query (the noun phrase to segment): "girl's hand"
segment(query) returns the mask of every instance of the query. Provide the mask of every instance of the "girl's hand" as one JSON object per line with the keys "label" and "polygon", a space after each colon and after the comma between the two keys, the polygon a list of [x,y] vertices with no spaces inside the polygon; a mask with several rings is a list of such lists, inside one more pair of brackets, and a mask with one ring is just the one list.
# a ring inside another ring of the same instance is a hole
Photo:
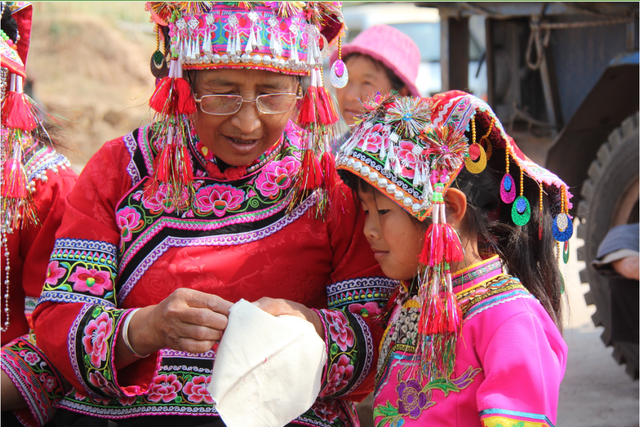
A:
{"label": "girl's hand", "polygon": [[274,316],[285,315],[289,315],[301,318],[313,324],[319,336],[324,340],[324,327],[319,315],[314,311],[302,304],[283,299],[275,299],[267,297],[264,297],[253,303],[264,311]]}
{"label": "girl's hand", "polygon": [[[234,304],[217,296],[186,288],[179,288],[168,297],[157,305],[144,307],[136,312],[130,321],[128,333],[129,342],[136,352],[142,355],[149,354],[164,348],[193,353],[202,353],[211,349],[221,338],[228,321],[229,309]],[[117,365],[121,367],[131,363],[136,360],[134,355],[124,345],[121,331],[116,348]]]}

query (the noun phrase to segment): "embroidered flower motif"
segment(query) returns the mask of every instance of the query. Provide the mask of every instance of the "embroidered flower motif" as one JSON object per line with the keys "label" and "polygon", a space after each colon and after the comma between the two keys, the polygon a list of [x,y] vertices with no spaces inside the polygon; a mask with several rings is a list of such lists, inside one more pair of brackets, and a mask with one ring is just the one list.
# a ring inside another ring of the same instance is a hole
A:
{"label": "embroidered flower motif", "polygon": [[86,396],[83,395],[76,390],[74,390],[74,395],[73,397],[75,400],[82,401],[86,399]]}
{"label": "embroidered flower motif", "polygon": [[261,194],[267,197],[275,198],[281,190],[285,190],[291,186],[292,180],[299,168],[300,164],[296,159],[290,156],[287,156],[280,161],[270,163],[265,166],[262,172],[256,179],[256,187],[260,190]]}
{"label": "embroidered flower motif", "polygon": [[354,345],[355,336],[353,332],[349,326],[345,314],[340,312],[326,310],[325,312],[331,338],[335,341],[341,351],[346,351],[349,347]]}
{"label": "embroidered flower motif", "polygon": [[127,397],[122,397],[118,399],[118,401],[121,405],[125,406],[129,406],[135,403],[137,399],[137,396],[125,396]]}
{"label": "embroidered flower motif", "polygon": [[105,271],[101,271],[94,269],[87,269],[83,267],[78,267],[70,277],[68,281],[74,283],[73,288],[76,291],[85,292],[89,292],[94,295],[103,295],[104,291],[108,291],[113,289],[113,287],[109,272]]}
{"label": "embroidered flower motif", "polygon": [[156,376],[147,398],[152,402],[156,403],[162,400],[165,404],[173,400],[177,397],[177,393],[183,388],[181,384],[177,379],[176,374],[164,375],[165,374]]}
{"label": "embroidered flower motif", "polygon": [[163,211],[167,213],[170,213],[174,211],[174,205],[169,201],[167,201],[167,197],[168,187],[166,184],[161,184],[158,188],[156,192],[149,198],[143,197],[142,202],[144,208],[150,211],[150,213],[154,215],[159,213]]}
{"label": "embroidered flower motif", "polygon": [[57,386],[57,382],[54,377],[46,373],[42,373],[39,377],[40,382],[43,386],[48,392],[52,392]]}
{"label": "embroidered flower motif", "polygon": [[332,365],[327,378],[328,383],[322,394],[326,396],[333,394],[341,390],[347,386],[348,382],[353,378],[354,366],[350,365],[350,358],[343,354],[340,358],[337,364]]}
{"label": "embroidered flower motif", "polygon": [[348,308],[350,312],[361,316],[366,318],[367,317],[374,316],[381,313],[382,311],[377,302],[368,302],[364,304],[353,303],[355,304],[350,304]]}
{"label": "embroidered flower motif", "polygon": [[203,400],[208,404],[213,404],[214,402],[207,389],[207,385],[211,382],[211,376],[196,376],[184,386],[183,393],[188,396],[188,400],[195,403],[199,403]]}
{"label": "embroidered flower motif", "polygon": [[89,380],[91,384],[95,386],[101,390],[106,394],[112,396],[117,396],[120,394],[117,388],[103,376],[101,372],[97,371],[94,371],[89,374]]}
{"label": "embroidered flower motif", "polygon": [[24,356],[24,360],[32,366],[36,365],[40,360],[41,360],[37,353],[30,351],[25,354]]}
{"label": "embroidered flower motif", "polygon": [[358,147],[364,151],[372,153],[376,153],[379,152],[381,147],[385,140],[380,133],[382,131],[383,125],[379,123],[376,123],[367,134],[367,136],[358,143]]}
{"label": "embroidered flower motif", "polygon": [[312,408],[316,416],[328,423],[332,423],[338,418],[339,414],[335,407],[335,400],[330,400],[328,401],[316,401]]}
{"label": "embroidered flower motif", "polygon": [[141,216],[139,212],[135,209],[128,206],[116,212],[116,221],[117,225],[121,232],[121,242],[127,242],[131,240],[132,236],[132,231],[136,231],[142,224]]}
{"label": "embroidered flower motif", "polygon": [[106,312],[102,312],[96,319],[92,320],[85,326],[82,340],[85,352],[90,355],[91,364],[96,367],[101,367],[101,362],[106,360],[109,346],[108,340],[112,334],[113,326],[113,320]]}
{"label": "embroidered flower motif", "polygon": [[402,381],[396,388],[396,391],[399,397],[398,404],[398,413],[401,415],[408,415],[413,419],[417,419],[423,410],[433,405],[433,402],[430,403],[431,391],[425,392],[417,381],[413,380]]}
{"label": "embroidered flower motif", "polygon": [[58,279],[63,278],[67,271],[65,268],[59,266],[59,263],[56,261],[51,261],[47,268],[47,273],[45,281],[45,284],[56,285],[58,281]]}
{"label": "embroidered flower motif", "polygon": [[224,216],[227,210],[231,211],[235,210],[240,206],[244,199],[245,192],[232,186],[223,184],[217,184],[206,186],[198,190],[195,196],[194,206],[198,213],[202,214],[206,214],[212,211],[216,216],[220,217]]}
{"label": "embroidered flower motif", "polygon": [[397,152],[397,156],[399,157],[402,168],[401,173],[402,177],[410,179],[414,178],[415,173],[416,161],[416,157],[412,150],[413,150],[416,145],[409,141],[404,140],[399,143],[399,147]]}

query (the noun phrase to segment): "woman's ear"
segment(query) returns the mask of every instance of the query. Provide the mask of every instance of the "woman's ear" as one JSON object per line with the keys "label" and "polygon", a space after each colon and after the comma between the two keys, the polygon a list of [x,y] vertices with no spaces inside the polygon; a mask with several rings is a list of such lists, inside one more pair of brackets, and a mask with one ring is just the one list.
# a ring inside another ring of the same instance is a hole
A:
{"label": "woman's ear", "polygon": [[467,199],[465,194],[457,188],[449,188],[444,195],[444,200],[447,213],[447,222],[455,228],[459,228],[462,221],[466,213],[467,207]]}
{"label": "woman's ear", "polygon": [[408,96],[410,95],[409,88],[405,85],[403,88],[398,91],[398,94],[403,97]]}

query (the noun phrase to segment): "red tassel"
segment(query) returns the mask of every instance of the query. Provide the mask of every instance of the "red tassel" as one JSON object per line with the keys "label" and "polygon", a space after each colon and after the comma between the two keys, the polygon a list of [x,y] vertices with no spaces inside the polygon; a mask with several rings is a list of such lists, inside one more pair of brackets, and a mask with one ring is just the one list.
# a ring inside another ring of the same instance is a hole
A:
{"label": "red tassel", "polygon": [[422,310],[418,330],[419,334],[424,335],[434,335],[442,332],[444,308],[444,304],[440,295],[435,295],[428,305],[427,310]]}
{"label": "red tassel", "polygon": [[303,99],[302,106],[298,118],[298,122],[301,126],[306,127],[316,123],[316,112],[315,108],[316,100],[316,87],[310,86],[307,91]]}
{"label": "red tassel", "polygon": [[2,105],[2,123],[5,127],[21,129],[25,131],[29,131],[34,130],[37,126],[37,121],[33,113],[33,109],[30,100],[26,94],[9,91],[6,95],[5,99]]}
{"label": "red tassel", "polygon": [[317,103],[319,112],[320,122],[325,125],[335,124],[339,119],[335,105],[333,99],[328,91],[325,87],[317,87]]}
{"label": "red tassel", "polygon": [[183,78],[178,78],[164,77],[158,84],[149,102],[150,107],[162,114],[169,116],[183,114],[189,115],[195,113],[196,109],[195,102],[189,83]]}
{"label": "red tassel", "polygon": [[337,178],[337,174],[335,164],[335,159],[332,153],[327,151],[323,155],[321,160],[321,164],[324,176],[324,185],[326,190],[330,193],[334,190],[338,182]]}
{"label": "red tassel", "polygon": [[424,265],[429,265],[429,258],[431,243],[431,236],[433,232],[434,224],[430,224],[426,232],[425,233],[423,247],[420,254],[419,258],[419,262]]}
{"label": "red tassel", "polygon": [[2,197],[5,198],[24,199],[28,197],[26,186],[26,174],[23,166],[18,159],[8,159],[3,166],[3,180],[4,184],[2,188]]}
{"label": "red tassel", "polygon": [[166,113],[169,108],[167,104],[169,100],[171,92],[173,78],[165,77],[160,80],[156,86],[155,90],[149,101],[149,106],[159,113]]}
{"label": "red tassel", "polygon": [[190,87],[189,83],[183,78],[175,78],[174,81],[174,87],[175,95],[177,99],[176,111],[174,112],[177,114],[183,114],[190,115],[195,113],[196,109],[195,100]]}
{"label": "red tassel", "polygon": [[322,170],[320,163],[312,150],[306,149],[301,167],[302,175],[301,174],[302,183],[301,188],[307,190],[313,190],[319,188],[322,184],[323,181]]}
{"label": "red tassel", "polygon": [[445,248],[444,255],[444,261],[450,264],[454,262],[461,262],[464,258],[460,240],[453,227],[447,223],[442,225],[444,232],[444,244]]}

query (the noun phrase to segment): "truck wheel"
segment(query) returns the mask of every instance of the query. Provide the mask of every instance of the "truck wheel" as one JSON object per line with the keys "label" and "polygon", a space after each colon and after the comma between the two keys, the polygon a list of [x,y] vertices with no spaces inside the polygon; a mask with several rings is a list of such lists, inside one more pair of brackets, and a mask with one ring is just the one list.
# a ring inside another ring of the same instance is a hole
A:
{"label": "truck wheel", "polygon": [[598,247],[610,228],[617,225],[638,222],[639,165],[639,151],[638,112],[624,121],[621,126],[613,131],[606,142],[600,148],[596,158],[590,166],[587,179],[584,184],[581,193],[583,197],[578,208],[578,215],[581,219],[578,229],[578,236],[586,241],[584,246],[578,249],[578,258],[586,262],[586,268],[580,272],[581,282],[589,284],[590,290],[585,295],[586,304],[596,304],[596,313],[591,317],[595,325],[605,327],[601,337],[606,346],[614,346],[613,357],[620,364],[626,364],[626,372],[634,379],[638,379],[638,344],[627,342],[614,342],[611,336],[611,313],[609,279],[596,273],[589,263],[597,256]]}

